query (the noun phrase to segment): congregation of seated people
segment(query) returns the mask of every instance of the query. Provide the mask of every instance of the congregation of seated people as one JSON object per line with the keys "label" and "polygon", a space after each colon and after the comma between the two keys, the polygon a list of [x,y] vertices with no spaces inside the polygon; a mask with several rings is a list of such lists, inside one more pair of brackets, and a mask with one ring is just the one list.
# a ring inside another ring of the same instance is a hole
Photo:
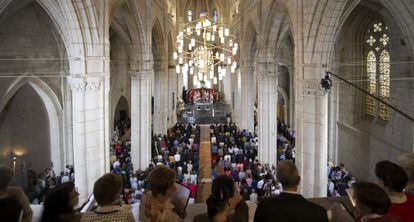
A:
{"label": "congregation of seated people", "polygon": [[[176,182],[178,177],[176,169],[167,164],[160,164],[152,167],[147,173],[145,180],[146,188],[142,194],[139,209],[130,208],[122,199],[123,176],[113,173],[106,174],[97,180],[93,187],[93,193],[97,204],[89,212],[80,213],[78,193],[74,183],[68,182],[57,184],[47,194],[43,203],[43,211],[39,221],[135,221],[133,214],[138,213],[140,221],[183,221],[186,217],[186,212],[178,212],[170,201],[177,188]],[[410,153],[400,156],[398,164],[388,161],[379,161],[373,170],[377,178],[376,184],[362,181],[358,181],[352,185],[353,191],[351,196],[356,206],[350,211],[355,221],[361,222],[398,221],[407,222],[414,221],[414,153]],[[301,183],[301,177],[295,164],[290,160],[283,160],[278,162],[277,166],[269,168],[267,164],[262,165],[256,161],[252,164],[253,169],[257,168],[258,172],[270,172],[272,178],[280,183],[282,189],[278,195],[265,195],[259,201],[253,216],[255,222],[278,221],[328,221],[335,217],[334,212],[308,200],[301,195],[298,190]],[[240,190],[240,181],[222,171],[218,173],[213,180],[210,195],[206,202],[206,212],[195,216],[194,221],[248,221],[249,215],[249,207],[245,204],[247,199]],[[32,221],[32,211],[27,196],[21,188],[9,186],[9,183],[13,176],[13,170],[7,167],[0,166],[0,215],[1,221]]]}
{"label": "congregation of seated people", "polygon": [[177,176],[177,181],[187,187],[191,190],[191,198],[192,202],[196,196],[197,184],[198,160],[198,150],[200,138],[200,127],[198,126],[179,124],[178,123],[168,130],[168,135],[152,135],[152,161],[146,169],[138,169],[134,170],[131,161],[131,147],[130,138],[125,138],[125,134],[130,128],[129,121],[119,121],[116,125],[112,140],[111,159],[111,172],[122,176],[123,182],[121,199],[124,204],[133,204],[139,202],[143,194],[148,187],[147,180],[148,176],[155,166],[160,165],[164,165],[174,170]]}
{"label": "congregation of seated people", "polygon": [[213,173],[212,177],[214,178],[220,175],[225,175],[229,176],[234,180],[242,196],[247,200],[254,202],[264,196],[277,195],[281,189],[280,183],[277,181],[275,172],[276,170],[275,166],[260,163],[257,157],[257,137],[253,137],[252,134],[244,130],[239,130],[235,124],[223,124],[210,126],[212,160]]}
{"label": "congregation of seated people", "polygon": [[191,195],[192,201],[196,198],[197,188],[197,181],[199,165],[199,155],[200,133],[200,126],[196,125],[194,126],[190,124],[182,124],[178,123],[168,130],[168,135],[163,135],[153,136],[152,149],[152,154],[154,165],[164,165],[174,170],[177,176],[177,181],[191,190]]}

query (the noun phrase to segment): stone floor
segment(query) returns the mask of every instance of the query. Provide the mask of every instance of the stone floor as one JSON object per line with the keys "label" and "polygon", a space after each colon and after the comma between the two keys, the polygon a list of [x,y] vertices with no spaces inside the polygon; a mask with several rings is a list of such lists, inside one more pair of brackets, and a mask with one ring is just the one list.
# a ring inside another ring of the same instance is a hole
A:
{"label": "stone floor", "polygon": [[197,194],[196,203],[204,203],[208,197],[211,191],[211,161],[210,132],[209,125],[201,125],[200,145],[199,150],[199,160],[198,189]]}

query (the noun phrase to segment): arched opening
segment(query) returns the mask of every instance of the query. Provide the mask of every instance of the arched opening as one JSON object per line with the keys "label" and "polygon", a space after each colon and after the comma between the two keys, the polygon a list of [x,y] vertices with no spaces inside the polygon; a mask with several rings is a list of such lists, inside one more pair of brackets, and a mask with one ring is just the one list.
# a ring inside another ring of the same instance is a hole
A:
{"label": "arched opening", "polygon": [[118,101],[115,111],[114,116],[114,124],[115,124],[121,121],[125,121],[130,118],[130,111],[127,100],[126,99],[124,96],[121,96]]}
{"label": "arched opening", "polygon": [[284,124],[290,125],[290,101],[290,90],[291,86],[290,75],[289,71],[286,66],[282,65],[279,65],[278,84],[277,90],[278,94],[277,103],[277,111],[278,117],[277,115],[278,122],[280,122]]}
{"label": "arched opening", "polygon": [[[68,61],[65,47],[52,20],[45,10],[35,1],[21,1],[15,4],[9,4],[2,12],[0,16],[0,67],[0,108],[1,118],[0,127],[3,132],[0,141],[8,144],[0,147],[3,159],[4,149],[7,155],[16,155],[16,176],[21,176],[18,185],[27,186],[27,174],[21,175],[32,169],[36,174],[42,173],[46,167],[53,167],[57,174],[67,164],[73,164],[71,124],[72,118],[71,111],[71,96],[69,84],[64,74],[68,71]],[[4,163],[11,163],[7,156]]]}
{"label": "arched opening", "polygon": [[[45,168],[54,166],[56,170],[60,168],[63,153],[60,141],[60,112],[54,99],[49,97],[48,92],[43,91],[42,87],[33,82],[20,82],[10,91],[14,93],[3,108],[0,115],[0,144],[1,161],[12,166],[15,171],[16,179],[15,184],[23,187],[27,186],[25,175],[28,170],[32,170],[35,172],[42,172]],[[12,161],[12,157],[16,157],[16,161]]]}

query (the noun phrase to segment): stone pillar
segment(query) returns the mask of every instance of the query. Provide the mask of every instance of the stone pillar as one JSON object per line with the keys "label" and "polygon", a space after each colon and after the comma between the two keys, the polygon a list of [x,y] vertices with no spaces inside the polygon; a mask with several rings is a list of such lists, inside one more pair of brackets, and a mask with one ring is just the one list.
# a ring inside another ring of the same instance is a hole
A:
{"label": "stone pillar", "polygon": [[239,69],[237,71],[236,69],[236,74],[232,76],[232,80],[234,87],[233,86],[234,100],[234,104],[232,108],[233,112],[232,113],[232,121],[237,124],[235,125],[241,126],[241,118],[242,120],[241,113],[242,112],[241,105],[241,73]]}
{"label": "stone pillar", "polygon": [[274,72],[268,74],[266,67],[266,63],[258,63],[257,69],[258,87],[258,135],[259,139],[258,156],[260,161],[264,163],[269,163],[271,167],[271,165],[276,165],[277,157],[277,146],[276,142],[277,122],[277,78]]}
{"label": "stone pillar", "polygon": [[161,80],[162,72],[159,66],[158,68],[154,68],[154,73],[152,82],[151,87],[152,96],[154,100],[153,121],[153,129],[155,134],[160,134],[162,133],[161,126],[161,99],[161,95],[162,93],[160,89],[161,89]]}
{"label": "stone pillar", "polygon": [[109,161],[106,150],[109,144],[106,144],[106,119],[107,115],[105,111],[108,105],[108,100],[109,96],[107,94],[108,90],[105,90],[105,77],[90,77],[86,78],[69,78],[72,91],[72,95],[73,107],[72,111],[73,115],[73,134],[75,182],[80,194],[80,199],[85,199],[89,194],[93,192],[93,186],[95,181],[106,172],[107,160]]}
{"label": "stone pillar", "polygon": [[181,75],[177,75],[174,66],[170,66],[168,70],[168,86],[169,90],[168,101],[168,108],[167,106],[168,114],[168,124],[167,129],[173,126],[177,121],[176,108],[178,103],[178,99],[180,94],[180,92],[176,90],[178,89],[177,84],[177,78]]}
{"label": "stone pillar", "polygon": [[242,110],[241,113],[241,122],[240,127],[241,129],[245,129],[250,132],[254,132],[254,97],[255,93],[253,91],[253,76],[254,68],[252,67],[245,67],[242,69],[241,76],[241,105],[240,109]]}
{"label": "stone pillar", "polygon": [[145,70],[141,71],[131,71],[131,141],[131,159],[135,170],[140,169],[145,169],[151,161],[151,89],[151,81],[150,76],[151,70]]}
{"label": "stone pillar", "polygon": [[229,66],[227,66],[226,71],[226,75],[223,79],[223,89],[225,102],[228,104],[231,104],[231,100],[232,86],[232,75],[236,75],[234,74],[232,74]]}
{"label": "stone pillar", "polygon": [[295,114],[296,144],[296,162],[302,178],[300,187],[304,196],[309,198],[314,197],[324,197],[327,193],[327,173],[326,168],[327,164],[328,126],[328,117],[327,113],[328,107],[327,100],[328,96],[323,96],[323,92],[320,86],[320,77],[324,70],[316,66],[305,64],[303,68],[297,70],[295,77]]}

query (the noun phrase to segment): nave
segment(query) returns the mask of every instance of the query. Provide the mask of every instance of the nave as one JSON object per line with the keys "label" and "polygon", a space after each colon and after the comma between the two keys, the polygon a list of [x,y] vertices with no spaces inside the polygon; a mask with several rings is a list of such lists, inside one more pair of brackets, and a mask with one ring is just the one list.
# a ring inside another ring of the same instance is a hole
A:
{"label": "nave", "polygon": [[[414,119],[413,92],[414,4],[412,0],[222,0],[54,0],[0,0],[0,216],[7,212],[13,222],[22,214],[22,221],[65,221],[94,220],[113,210],[121,220],[163,221],[167,219],[211,221],[264,221],[290,215],[284,209],[293,209],[300,221],[346,221],[393,220],[412,221],[409,213],[413,183]],[[360,200],[357,207],[352,206],[352,198]],[[297,200],[292,207],[286,203],[293,199]],[[381,202],[374,207],[370,201]],[[301,208],[301,203],[310,207]]]}

